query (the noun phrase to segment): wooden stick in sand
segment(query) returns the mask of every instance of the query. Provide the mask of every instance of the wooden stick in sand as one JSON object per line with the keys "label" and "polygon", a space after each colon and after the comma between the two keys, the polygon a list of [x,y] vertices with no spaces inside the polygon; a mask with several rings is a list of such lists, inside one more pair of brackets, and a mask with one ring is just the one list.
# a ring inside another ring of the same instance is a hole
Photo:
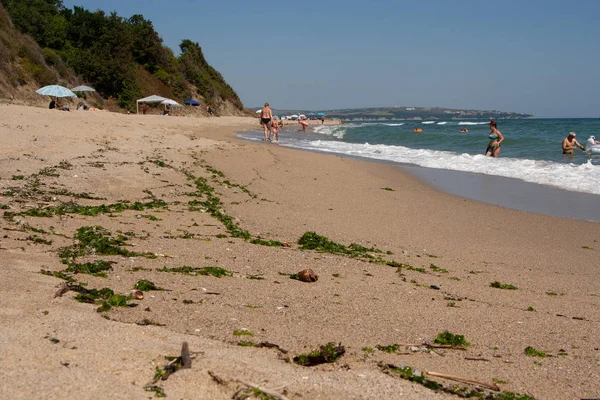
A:
{"label": "wooden stick in sand", "polygon": [[267,395],[272,397],[278,400],[290,400],[289,398],[283,395],[276,392],[277,391],[267,389],[250,382],[246,382],[239,379],[236,379],[236,381],[242,384],[251,388],[255,388]]}
{"label": "wooden stick in sand", "polygon": [[424,372],[431,376],[443,378],[450,380],[467,383],[480,385],[488,388],[495,391],[500,391],[500,387],[493,383],[488,383],[468,378],[451,375],[435,372],[429,371]]}

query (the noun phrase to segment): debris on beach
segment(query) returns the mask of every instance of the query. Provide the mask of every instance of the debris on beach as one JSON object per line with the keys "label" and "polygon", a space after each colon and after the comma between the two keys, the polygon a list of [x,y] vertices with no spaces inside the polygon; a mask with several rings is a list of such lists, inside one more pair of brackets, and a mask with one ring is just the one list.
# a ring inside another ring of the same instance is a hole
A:
{"label": "debris on beach", "polygon": [[162,368],[156,367],[156,371],[152,381],[143,387],[145,391],[152,391],[156,393],[157,397],[166,397],[162,388],[155,384],[160,380],[167,380],[170,375],[181,369],[187,369],[191,368],[192,360],[189,349],[189,346],[187,342],[183,342],[181,352],[179,357],[165,357],[172,360]]}
{"label": "debris on beach", "polygon": [[[530,395],[501,391],[500,387],[495,383],[490,383],[464,377],[429,371],[430,372],[422,372],[409,366],[397,366],[393,364],[378,364],[383,372],[389,375],[396,376],[409,381],[423,385],[425,387],[434,391],[440,391],[468,398],[472,397],[490,399],[506,399],[535,400]],[[436,377],[466,384],[471,386],[458,386],[454,384],[444,384],[438,381],[426,377]]]}
{"label": "debris on beach", "polygon": [[[269,389],[251,382],[249,382],[239,379],[228,379],[220,376],[209,370],[207,373],[218,385],[226,386],[233,381],[244,386],[237,390],[232,397],[233,400],[244,400],[253,397],[261,399],[286,400],[291,400],[286,396],[287,392],[284,386],[277,389]],[[283,388],[283,394],[278,392]]]}
{"label": "debris on beach", "polygon": [[299,272],[297,273],[298,277],[297,279],[304,282],[315,282],[318,280],[319,276],[311,269],[306,269]]}
{"label": "debris on beach", "polygon": [[320,346],[319,350],[314,350],[310,353],[306,354],[301,354],[293,358],[294,363],[304,366],[313,366],[325,363],[333,363],[340,357],[345,354],[345,347],[341,345],[341,343],[337,346],[331,342],[324,346]]}

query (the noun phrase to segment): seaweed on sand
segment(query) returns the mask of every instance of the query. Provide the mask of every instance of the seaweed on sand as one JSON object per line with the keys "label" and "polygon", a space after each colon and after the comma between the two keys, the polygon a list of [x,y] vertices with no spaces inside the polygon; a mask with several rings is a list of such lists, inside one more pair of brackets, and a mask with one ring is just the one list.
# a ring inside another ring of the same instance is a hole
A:
{"label": "seaweed on sand", "polygon": [[326,345],[321,347],[317,350],[316,349],[311,352],[307,354],[301,354],[293,358],[294,363],[304,366],[312,366],[325,363],[333,363],[343,355],[345,354],[345,347],[341,345],[341,344],[337,346],[331,342]]}

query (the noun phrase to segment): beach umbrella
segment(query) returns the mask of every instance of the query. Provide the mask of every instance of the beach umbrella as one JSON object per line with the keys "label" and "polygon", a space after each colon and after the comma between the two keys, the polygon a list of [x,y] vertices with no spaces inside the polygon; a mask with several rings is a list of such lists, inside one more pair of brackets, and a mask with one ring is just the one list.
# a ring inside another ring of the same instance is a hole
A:
{"label": "beach umbrella", "polygon": [[97,91],[93,88],[88,86],[82,85],[80,86],[78,86],[71,89],[71,91],[76,92],[93,92]]}
{"label": "beach umbrella", "polygon": [[308,114],[309,116],[313,116],[316,114],[313,112],[309,112]]}
{"label": "beach umbrella", "polygon": [[198,101],[191,99],[187,100],[185,100],[184,103],[185,105],[196,106],[200,106],[200,103]]}
{"label": "beach umbrella", "polygon": [[278,115],[274,115],[273,118],[277,119],[278,117],[279,119]]}
{"label": "beach umbrella", "polygon": [[51,96],[56,97],[77,97],[77,95],[67,88],[59,85],[48,85],[37,90],[36,93],[43,95]]}
{"label": "beach umbrella", "polygon": [[325,113],[324,112],[320,112],[316,115],[321,116],[325,116]]}
{"label": "beach umbrella", "polygon": [[296,114],[292,114],[294,115],[288,116],[293,119],[297,119],[298,117],[298,115]]}
{"label": "beach umbrella", "polygon": [[306,118],[306,115],[302,114],[301,115],[300,113],[299,118]]}
{"label": "beach umbrella", "polygon": [[167,99],[163,101],[162,100],[161,104],[168,105],[180,106],[178,105],[180,104],[171,99]]}

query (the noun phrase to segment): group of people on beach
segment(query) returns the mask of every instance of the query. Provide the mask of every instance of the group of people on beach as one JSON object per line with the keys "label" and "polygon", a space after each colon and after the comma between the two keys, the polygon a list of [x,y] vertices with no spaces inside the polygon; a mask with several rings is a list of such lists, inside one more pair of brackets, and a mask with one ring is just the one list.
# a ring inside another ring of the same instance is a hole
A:
{"label": "group of people on beach", "polygon": [[[264,141],[272,142],[271,136],[273,136],[273,141],[278,142],[279,137],[278,135],[279,131],[283,128],[284,124],[281,118],[278,123],[273,114],[271,107],[270,109],[269,103],[265,103],[265,104],[260,113],[260,123],[263,127],[264,135]],[[310,124],[304,119],[298,118],[298,122],[302,128],[297,131],[300,132],[306,132],[306,127]],[[319,118],[322,125],[325,123],[325,116],[323,115]],[[304,117],[303,115],[300,117]],[[343,120],[341,123],[343,124]]]}
{"label": "group of people on beach", "polygon": [[[502,142],[504,141],[504,137],[498,129],[495,121],[491,120],[489,124],[490,128],[489,142],[484,155],[491,157],[499,157]],[[577,147],[583,151],[589,150],[588,147],[593,146],[600,145],[600,141],[596,140],[595,136],[591,136],[586,143],[586,148],[575,139],[576,133],[572,131],[562,140],[562,146],[563,154],[573,154],[576,147]]]}
{"label": "group of people on beach", "polygon": [[272,111],[269,105],[270,104],[266,102],[260,114],[260,122],[263,127],[264,135],[264,141],[272,142],[271,136],[273,135],[273,141],[277,144],[279,136],[278,138],[279,129],[284,124],[280,121],[279,125],[273,117]]}
{"label": "group of people on beach", "polygon": [[600,141],[596,140],[595,136],[590,136],[586,143],[585,147],[580,144],[575,138],[577,134],[574,132],[569,132],[568,136],[562,140],[562,146],[563,154],[573,154],[576,146],[583,151],[590,150],[589,147],[593,146],[600,145]]}

